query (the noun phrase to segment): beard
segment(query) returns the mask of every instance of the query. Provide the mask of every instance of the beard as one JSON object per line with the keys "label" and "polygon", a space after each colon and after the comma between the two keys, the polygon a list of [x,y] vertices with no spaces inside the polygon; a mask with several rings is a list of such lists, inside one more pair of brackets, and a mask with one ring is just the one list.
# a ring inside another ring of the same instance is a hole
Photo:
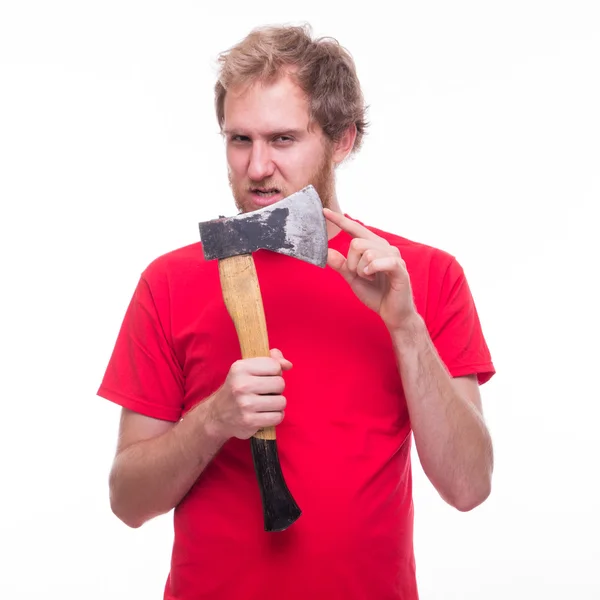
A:
{"label": "beard", "polygon": [[317,192],[324,208],[331,208],[334,197],[335,189],[335,177],[334,168],[331,159],[332,152],[327,147],[321,162],[312,175],[308,177],[305,183],[296,189],[292,189],[273,178],[270,178],[259,181],[244,182],[236,185],[232,179],[230,171],[228,171],[229,186],[231,187],[236,207],[241,213],[250,212],[257,209],[248,199],[248,195],[251,190],[258,187],[267,188],[274,188],[279,190],[284,198],[298,191],[309,185],[313,185]]}

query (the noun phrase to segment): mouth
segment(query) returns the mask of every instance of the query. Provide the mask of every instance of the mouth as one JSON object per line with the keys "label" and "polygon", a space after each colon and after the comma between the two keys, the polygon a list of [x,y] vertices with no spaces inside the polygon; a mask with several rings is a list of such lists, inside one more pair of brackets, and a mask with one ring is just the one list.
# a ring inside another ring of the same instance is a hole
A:
{"label": "mouth", "polygon": [[250,191],[253,201],[257,204],[261,206],[266,206],[284,198],[281,190],[277,188],[267,188],[261,187],[259,188],[251,188]]}

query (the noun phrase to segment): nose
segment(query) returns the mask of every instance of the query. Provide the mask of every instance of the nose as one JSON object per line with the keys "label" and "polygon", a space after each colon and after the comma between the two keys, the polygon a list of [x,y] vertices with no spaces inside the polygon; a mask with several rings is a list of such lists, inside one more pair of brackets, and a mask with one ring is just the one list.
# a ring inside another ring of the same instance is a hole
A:
{"label": "nose", "polygon": [[275,166],[270,155],[269,147],[261,141],[255,141],[252,146],[248,168],[248,176],[251,180],[258,181],[265,179],[273,175],[275,170]]}

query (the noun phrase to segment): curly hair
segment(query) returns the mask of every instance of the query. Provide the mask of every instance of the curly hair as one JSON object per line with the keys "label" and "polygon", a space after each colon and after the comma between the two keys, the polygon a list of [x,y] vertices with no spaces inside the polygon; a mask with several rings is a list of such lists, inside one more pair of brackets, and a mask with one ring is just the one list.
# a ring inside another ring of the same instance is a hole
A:
{"label": "curly hair", "polygon": [[215,104],[217,119],[221,130],[224,124],[224,104],[227,90],[236,85],[252,83],[256,81],[274,81],[284,73],[289,73],[307,96],[309,100],[309,114],[311,121],[318,123],[329,138],[334,141],[338,141],[349,126],[355,125],[357,134],[352,153],[359,151],[368,124],[365,119],[367,109],[352,56],[335,39],[328,37],[313,39],[310,25],[298,26],[268,26],[256,28],[241,42],[219,55],[219,74],[215,89]]}

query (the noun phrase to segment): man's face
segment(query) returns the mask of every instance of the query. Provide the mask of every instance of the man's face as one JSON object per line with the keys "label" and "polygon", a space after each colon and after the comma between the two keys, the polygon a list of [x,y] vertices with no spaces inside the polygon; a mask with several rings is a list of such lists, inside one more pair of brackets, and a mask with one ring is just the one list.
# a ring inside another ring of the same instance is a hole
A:
{"label": "man's face", "polygon": [[309,111],[308,100],[303,92],[289,76],[283,76],[273,83],[257,83],[244,87],[234,87],[227,92],[224,105],[224,131],[226,138],[229,181],[232,189],[236,205],[241,212],[253,211],[278,201],[310,184],[315,187],[324,205],[329,207],[334,191],[333,146],[320,127],[314,123],[309,127]]}

